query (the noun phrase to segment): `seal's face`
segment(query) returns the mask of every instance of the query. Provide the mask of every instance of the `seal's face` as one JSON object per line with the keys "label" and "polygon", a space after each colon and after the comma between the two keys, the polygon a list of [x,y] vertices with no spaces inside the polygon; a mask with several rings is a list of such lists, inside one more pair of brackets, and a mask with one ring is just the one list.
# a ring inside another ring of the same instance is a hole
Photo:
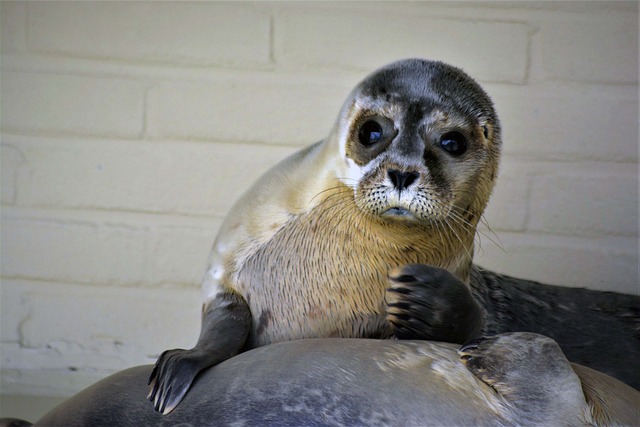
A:
{"label": "seal's face", "polygon": [[419,60],[406,60],[385,67],[364,80],[355,90],[343,109],[340,130],[340,147],[344,162],[337,172],[341,181],[354,189],[356,206],[364,212],[389,219],[436,223],[450,218],[458,222],[476,222],[487,204],[496,175],[499,157],[499,126],[490,99],[474,81],[460,70],[442,63]]}

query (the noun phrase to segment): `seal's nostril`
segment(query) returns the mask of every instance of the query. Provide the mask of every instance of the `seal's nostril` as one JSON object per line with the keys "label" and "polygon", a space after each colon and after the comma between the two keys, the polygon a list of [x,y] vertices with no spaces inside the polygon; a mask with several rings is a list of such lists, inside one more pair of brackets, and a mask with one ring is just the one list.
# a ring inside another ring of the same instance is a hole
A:
{"label": "seal's nostril", "polygon": [[395,188],[402,190],[408,188],[419,176],[419,174],[415,172],[403,172],[393,169],[388,169],[388,175],[391,181]]}
{"label": "seal's nostril", "polygon": [[418,174],[414,172],[410,172],[406,174],[405,181],[405,187],[409,187],[418,177]]}

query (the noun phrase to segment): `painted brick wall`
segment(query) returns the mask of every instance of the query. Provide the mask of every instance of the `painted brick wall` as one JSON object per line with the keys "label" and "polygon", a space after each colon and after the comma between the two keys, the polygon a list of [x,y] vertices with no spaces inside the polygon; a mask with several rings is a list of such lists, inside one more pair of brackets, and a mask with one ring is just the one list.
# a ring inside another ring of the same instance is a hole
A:
{"label": "painted brick wall", "polygon": [[494,99],[504,127],[505,153],[499,183],[485,218],[493,231],[483,229],[477,258],[480,265],[514,275],[559,284],[638,294],[638,6],[636,2],[390,3],[196,3],[76,2],[1,2],[2,254],[1,322],[2,393],[67,395],[118,369],[153,361],[164,348],[192,346],[199,331],[199,285],[210,247],[222,218],[238,195],[265,170],[291,152],[326,136],[349,89],[370,71],[390,61],[409,56],[437,58],[462,67],[481,82]]}

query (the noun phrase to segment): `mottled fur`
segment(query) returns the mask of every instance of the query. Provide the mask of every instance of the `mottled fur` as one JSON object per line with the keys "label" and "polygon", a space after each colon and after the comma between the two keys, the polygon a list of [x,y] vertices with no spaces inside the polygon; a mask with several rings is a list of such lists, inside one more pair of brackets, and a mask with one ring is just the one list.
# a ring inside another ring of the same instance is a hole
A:
{"label": "mottled fur", "polygon": [[[459,69],[439,62],[414,59],[401,61],[378,70],[358,85],[347,99],[328,138],[296,153],[267,172],[234,206],[222,226],[211,255],[211,266],[204,280],[203,328],[195,348],[170,350],[161,355],[151,378],[150,397],[158,410],[169,413],[185,395],[197,373],[241,351],[279,341],[324,337],[408,337],[449,341],[466,340],[482,328],[489,333],[511,328],[504,313],[519,310],[519,300],[503,301],[491,291],[491,279],[472,268],[474,238],[477,225],[491,195],[498,169],[501,143],[499,122],[490,99],[478,84]],[[416,280],[410,278],[400,287],[388,279],[391,271],[412,263],[422,265]],[[457,156],[440,145],[445,134],[456,131],[467,140],[467,150]],[[374,145],[358,140],[362,125],[373,119],[383,131]],[[392,177],[392,172],[412,175],[410,184],[399,187]],[[564,329],[563,322],[545,323],[552,331]],[[535,330],[538,325],[526,325],[521,330]],[[439,286],[432,286],[431,278],[439,278]],[[385,306],[385,292],[393,302]],[[229,318],[242,320],[229,326]],[[458,295],[453,302],[444,295]],[[558,310],[558,317],[571,312]],[[468,297],[472,287],[476,299]]]}

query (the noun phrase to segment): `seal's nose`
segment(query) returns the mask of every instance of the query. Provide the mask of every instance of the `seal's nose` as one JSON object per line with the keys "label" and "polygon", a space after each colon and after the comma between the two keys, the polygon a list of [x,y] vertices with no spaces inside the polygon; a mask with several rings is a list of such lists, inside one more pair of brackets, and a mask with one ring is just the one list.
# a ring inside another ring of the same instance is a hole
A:
{"label": "seal's nose", "polygon": [[400,191],[405,189],[409,187],[420,175],[416,172],[403,172],[393,169],[389,169],[387,173],[394,187]]}

